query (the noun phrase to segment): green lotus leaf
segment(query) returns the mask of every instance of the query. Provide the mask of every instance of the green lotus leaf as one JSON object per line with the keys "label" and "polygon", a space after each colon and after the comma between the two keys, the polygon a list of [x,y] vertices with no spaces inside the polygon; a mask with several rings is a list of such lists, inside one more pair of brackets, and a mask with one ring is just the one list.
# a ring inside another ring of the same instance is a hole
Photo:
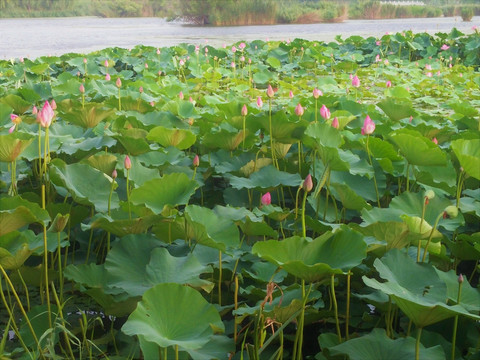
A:
{"label": "green lotus leaf", "polygon": [[79,126],[83,127],[84,129],[93,128],[99,124],[99,123],[115,113],[115,109],[107,108],[101,103],[86,103],[84,107],[79,103],[71,101],[67,101],[69,103],[64,105],[64,110],[66,112],[62,114],[63,119]]}
{"label": "green lotus leaf", "polygon": [[395,248],[402,249],[409,244],[408,233],[409,235],[409,230],[405,223],[391,221],[389,222],[377,222],[370,225],[366,227],[362,227],[356,226],[355,229],[360,232],[366,236],[371,236],[375,237],[379,241],[386,241],[386,251]]}
{"label": "green lotus leaf", "polygon": [[142,335],[148,342],[153,342],[162,348],[178,345],[180,350],[198,350],[210,341],[215,331],[223,331],[224,327],[219,314],[213,305],[208,303],[199,292],[192,288],[177,284],[166,283],[157,285],[146,291],[134,312],[129,317],[121,330],[128,335]]}
{"label": "green lotus leaf", "polygon": [[252,253],[280,267],[289,273],[302,279],[308,282],[314,282],[322,280],[333,274],[342,274],[361,263],[366,256],[367,246],[361,234],[345,227],[335,233],[329,232],[313,240],[296,236],[281,241],[271,240],[263,242],[256,242],[252,248]]}
{"label": "green lotus leaf", "polygon": [[[150,180],[157,179],[159,178],[159,172],[157,168],[150,168],[143,165],[141,160],[139,156],[130,156],[132,166],[129,172],[129,180],[134,182],[136,186],[141,186],[146,182]],[[123,164],[125,158],[123,155],[121,158]],[[126,176],[126,170],[124,170],[125,178]]]}
{"label": "green lotus leaf", "polygon": [[260,188],[264,189],[271,188],[281,185],[286,186],[298,186],[302,183],[302,179],[298,173],[292,174],[278,170],[272,165],[268,165],[255,172],[248,178],[239,177],[231,175],[228,177],[230,181],[230,186],[236,189],[248,188],[246,189]]}
{"label": "green lotus leaf", "polygon": [[311,123],[305,131],[303,139],[302,139],[305,144],[313,148],[317,148],[321,146],[324,147],[340,148],[344,141],[339,131],[330,125],[326,123],[316,122],[318,123]]}
{"label": "green lotus leaf", "polygon": [[16,114],[23,114],[29,109],[32,107],[32,104],[18,96],[13,94],[9,94],[9,95],[4,96],[0,99],[0,103],[1,102],[9,106],[13,109]]}
{"label": "green lotus leaf", "polygon": [[344,208],[348,209],[359,210],[359,211],[366,207],[368,209],[372,207],[364,199],[364,198],[359,195],[352,189],[348,185],[344,184],[332,183],[331,185],[332,193],[336,199],[340,200]]}
{"label": "green lotus leaf", "polygon": [[389,251],[382,259],[376,259],[374,265],[382,279],[386,280],[386,282],[380,282],[375,279],[370,279],[363,275],[363,280],[366,285],[383,292],[391,297],[399,307],[413,322],[418,327],[424,327],[438,322],[456,315],[465,316],[479,320],[480,316],[469,312],[461,303],[457,305],[447,305],[448,294],[446,285],[433,266],[429,264],[417,263],[406,254],[396,249]]}
{"label": "green lotus leaf", "polygon": [[111,176],[116,166],[117,162],[117,156],[107,153],[98,153],[91,156],[86,159],[85,162],[109,176]]}
{"label": "green lotus leaf", "polygon": [[162,178],[149,180],[139,187],[132,190],[131,197],[132,203],[136,205],[140,204],[144,204],[155,213],[158,214],[162,212],[165,206],[169,206],[174,207],[178,205],[184,205],[188,203],[190,198],[194,193],[198,186],[197,182],[188,178],[188,176],[183,173],[174,173],[164,175]]}
{"label": "green lotus leaf", "polygon": [[[58,310],[57,306],[52,304],[49,309],[46,304],[44,305],[39,305],[33,306],[27,314],[30,323],[35,334],[36,339],[40,339],[50,328],[48,318],[49,314],[48,310],[51,310],[51,316],[53,317],[57,316]],[[29,327],[25,321],[20,328],[19,331],[21,337],[26,346],[32,347],[32,348],[36,346],[36,342],[34,337]],[[52,344],[58,342],[59,338],[58,333],[53,333],[51,338]]]}
{"label": "green lotus leaf", "polygon": [[459,139],[452,141],[451,146],[461,165],[466,173],[475,178],[480,180],[480,139]]}
{"label": "green lotus leaf", "polygon": [[102,229],[115,235],[121,237],[131,234],[140,234],[145,232],[164,218],[158,215],[145,216],[133,219],[113,219],[107,215],[97,214],[92,220],[88,226],[82,226],[83,230],[92,229]]}
{"label": "green lotus leaf", "polygon": [[[50,177],[53,184],[66,188],[72,196],[74,200],[83,205],[93,205],[97,211],[106,213],[108,209],[108,202],[112,180],[102,172],[86,164],[76,163],[68,165],[59,159],[54,159],[50,164]],[[118,195],[114,192],[111,199],[111,209],[116,209],[119,205],[119,200]]]}
{"label": "green lotus leaf", "polygon": [[434,166],[446,166],[446,155],[434,142],[426,138],[416,131],[405,129],[398,130],[389,135],[390,137],[400,150],[405,157],[409,164],[413,165]]}
{"label": "green lotus leaf", "polygon": [[14,197],[4,198],[0,198],[0,236],[4,235],[10,232],[32,223],[47,224],[50,220],[47,210],[41,209],[39,205],[23,199],[19,196]]}
{"label": "green lotus leaf", "polygon": [[[272,114],[271,123],[272,131],[274,140],[283,143],[294,143],[301,139],[308,124],[305,120],[299,120],[297,116],[288,116],[284,111],[280,111]],[[264,115],[257,117],[258,125],[252,124],[254,127],[260,125],[268,135],[269,132],[270,124],[268,116]]]}
{"label": "green lotus leaf", "polygon": [[128,154],[135,156],[143,154],[149,152],[151,149],[148,143],[145,139],[147,135],[147,131],[142,129],[132,128],[133,129],[121,130],[119,135],[114,137],[124,146]]}
{"label": "green lotus leaf", "polygon": [[185,208],[185,217],[187,221],[190,236],[199,243],[206,246],[215,248],[225,252],[227,249],[237,247],[240,239],[239,232],[237,227],[232,220],[221,216],[212,210],[207,208],[195,205],[190,205]]}
{"label": "green lotus leaf", "polygon": [[398,121],[405,118],[409,118],[410,116],[414,116],[416,113],[412,106],[412,103],[404,98],[388,98],[378,103],[377,102],[377,106],[384,111],[389,118],[394,121]]}
{"label": "green lotus leaf", "polygon": [[[343,343],[329,348],[331,355],[348,355],[350,360],[383,360],[391,358],[393,353],[396,360],[410,360],[415,358],[415,339],[411,337],[401,338],[394,340],[387,336],[385,330],[376,328],[370,334],[354,339],[352,339]],[[444,351],[440,345],[428,348],[426,348],[420,343],[419,357],[423,359],[436,360],[444,360],[445,356]]]}
{"label": "green lotus leaf", "polygon": [[34,138],[29,135],[17,132],[6,135],[0,135],[0,161],[5,162],[12,162],[33,142]]}
{"label": "green lotus leaf", "polygon": [[193,145],[196,141],[196,136],[191,131],[182,129],[171,129],[161,126],[157,126],[148,132],[147,139],[149,140],[158,142],[161,145],[165,147],[173,146],[181,150],[187,149]]}
{"label": "green lotus leaf", "polygon": [[34,252],[29,248],[28,240],[20,233],[16,231],[12,231],[7,234],[0,237],[0,264],[4,269],[9,270],[19,269],[30,256]]}
{"label": "green lotus leaf", "polygon": [[206,134],[203,138],[202,145],[203,145],[209,148],[218,148],[230,151],[234,150],[242,143],[243,139],[243,131],[238,131],[232,132],[222,128],[219,132],[210,132]]}

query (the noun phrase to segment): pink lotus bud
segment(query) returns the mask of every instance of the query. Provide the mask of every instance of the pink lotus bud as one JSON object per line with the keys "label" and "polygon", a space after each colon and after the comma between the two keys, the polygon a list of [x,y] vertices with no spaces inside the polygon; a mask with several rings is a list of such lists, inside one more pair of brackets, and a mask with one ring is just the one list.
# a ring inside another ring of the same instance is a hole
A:
{"label": "pink lotus bud", "polygon": [[208,48],[207,47],[204,48],[205,50],[206,55],[208,52]]}
{"label": "pink lotus bud", "polygon": [[80,93],[84,94],[85,92],[85,88],[83,84],[81,84],[79,88]]}
{"label": "pink lotus bud", "polygon": [[162,75],[162,71],[160,69],[158,72],[158,76],[161,76]]}
{"label": "pink lotus bud", "polygon": [[291,89],[289,92],[289,98],[293,98],[294,96],[293,92]]}
{"label": "pink lotus bud", "polygon": [[15,123],[14,125],[10,127],[8,131],[10,134],[13,133],[14,129],[15,131],[16,126]]}
{"label": "pink lotus bud", "polygon": [[179,65],[182,66],[184,66],[184,60],[182,59],[179,60]]}
{"label": "pink lotus bud", "polygon": [[24,63],[24,58],[22,57],[20,57],[19,60],[21,63]]}
{"label": "pink lotus bud", "polygon": [[239,44],[239,48],[243,51],[244,48],[245,50],[246,44],[243,42],[242,42]]}
{"label": "pink lotus bud", "polygon": [[132,166],[131,161],[128,155],[126,155],[124,162],[125,169],[129,170],[131,167]]}
{"label": "pink lotus bud", "polygon": [[144,92],[144,90],[142,86],[139,87],[139,92],[142,93]]}
{"label": "pink lotus bud", "polygon": [[377,63],[381,61],[380,55],[378,53],[375,58],[375,62]]}
{"label": "pink lotus bud", "polygon": [[178,96],[182,101],[184,99],[184,95],[182,91],[180,91],[178,95]]}
{"label": "pink lotus bud", "polygon": [[231,50],[234,54],[237,50],[235,46],[232,46]]}
{"label": "pink lotus bud", "polygon": [[449,65],[449,68],[452,68],[453,67],[451,62]]}
{"label": "pink lotus bud", "polygon": [[425,67],[426,70],[432,70],[432,68],[430,64],[426,64]]}
{"label": "pink lotus bud", "polygon": [[249,58],[248,61],[249,64],[253,63],[252,62],[251,58]]}
{"label": "pink lotus bud", "polygon": [[107,73],[105,77],[106,82],[107,81],[110,81],[111,80],[111,76]]}
{"label": "pink lotus bud", "polygon": [[193,103],[194,101],[192,97],[190,95],[189,97],[189,102]]}
{"label": "pink lotus bud", "polygon": [[327,120],[328,119],[330,118],[331,114],[328,108],[324,105],[322,105],[322,107],[320,109],[320,114],[323,118]]}
{"label": "pink lotus bud", "polygon": [[157,49],[156,51],[157,55],[160,55],[161,53],[160,49]]}
{"label": "pink lotus bud", "polygon": [[300,117],[303,116],[304,112],[304,108],[302,107],[300,103],[299,102],[295,108],[295,114]]}
{"label": "pink lotus bud", "polygon": [[240,60],[242,63],[245,62],[245,58],[246,57],[242,56],[241,55]]}
{"label": "pink lotus bud", "polygon": [[413,119],[413,116],[410,116],[409,121],[411,123]]}
{"label": "pink lotus bud", "polygon": [[381,41],[379,40],[377,40],[376,43],[377,46],[380,46],[381,45]]}
{"label": "pink lotus bud", "polygon": [[384,65],[389,65],[389,60],[387,59],[384,60]]}
{"label": "pink lotus bud", "polygon": [[432,77],[434,75],[430,72],[427,72],[426,76],[428,77]]}
{"label": "pink lotus bud", "polygon": [[54,111],[57,107],[56,103],[54,99],[52,99],[50,103],[51,108],[52,108]]}
{"label": "pink lotus bud", "polygon": [[241,111],[241,115],[243,116],[247,116],[248,112],[248,110],[246,105],[245,103],[242,107]]}
{"label": "pink lotus bud", "polygon": [[267,88],[267,92],[266,90],[267,95],[269,98],[273,98],[274,96],[274,91],[271,85],[269,84]]}
{"label": "pink lotus bud", "polygon": [[104,66],[108,68],[109,67],[109,63],[108,60],[105,60],[104,62]]}
{"label": "pink lotus bud", "polygon": [[[52,120],[54,116],[54,112],[52,107],[48,101],[46,101],[44,105],[40,111],[37,116],[37,119],[40,123],[42,127],[49,127],[51,124]],[[53,104],[53,99],[52,102]]]}
{"label": "pink lotus bud", "polygon": [[445,44],[443,44],[441,48],[441,50],[445,51],[449,49],[451,47]]}
{"label": "pink lotus bud", "polygon": [[226,43],[223,43],[222,46],[224,49],[227,47]]}
{"label": "pink lotus bud", "polygon": [[117,78],[116,83],[116,85],[119,89],[121,87],[122,83],[120,78]]}
{"label": "pink lotus bud", "polygon": [[337,117],[335,117],[332,122],[331,126],[337,129],[339,128],[339,122]]}
{"label": "pink lotus bud", "polygon": [[323,96],[323,94],[319,89],[315,88],[314,87],[313,94],[314,98],[317,99],[318,99],[319,96]]}
{"label": "pink lotus bud", "polygon": [[311,174],[308,174],[303,183],[303,187],[304,191],[309,192],[313,189],[313,183]]}
{"label": "pink lotus bud", "polygon": [[364,135],[368,135],[373,133],[375,129],[375,124],[368,115],[367,115],[364,121],[364,124],[361,130],[361,134]]}
{"label": "pink lotus bud", "polygon": [[113,179],[116,179],[118,175],[117,172],[117,171],[118,170],[114,169],[111,176]]}
{"label": "pink lotus bud", "polygon": [[436,75],[439,76],[441,75],[441,72],[439,71],[437,71]]}
{"label": "pink lotus bud", "polygon": [[87,58],[83,58],[83,63],[86,64],[87,62]]}
{"label": "pink lotus bud", "polygon": [[235,62],[232,61],[231,64],[231,68],[233,68],[233,70],[236,66]]}
{"label": "pink lotus bud", "polygon": [[389,79],[386,83],[386,87],[389,88],[393,85],[392,84],[390,80]]}
{"label": "pink lotus bud", "polygon": [[438,141],[436,137],[435,136],[432,140],[432,142],[436,144],[437,145],[438,145]]}
{"label": "pink lotus bud", "polygon": [[258,96],[257,99],[257,104],[258,108],[262,108],[263,106],[263,102],[260,96]]}
{"label": "pink lotus bud", "polygon": [[194,167],[198,167],[199,165],[200,159],[199,161],[199,157],[200,156],[196,155],[195,156],[192,163]]}
{"label": "pink lotus bud", "polygon": [[464,282],[464,278],[462,274],[461,273],[458,277],[458,281],[460,284]]}
{"label": "pink lotus bud", "polygon": [[148,104],[150,104],[150,106],[154,107],[155,105],[155,103],[156,102],[152,101]]}
{"label": "pink lotus bud", "polygon": [[38,110],[35,105],[34,105],[32,109],[32,114],[35,115],[38,113]]}
{"label": "pink lotus bud", "polygon": [[358,87],[356,88],[360,87],[360,81],[357,75],[355,75],[352,79],[352,86],[354,87]]}
{"label": "pink lotus bud", "polygon": [[146,62],[144,66],[145,66],[145,69],[148,69],[148,64]]}
{"label": "pink lotus bud", "polygon": [[261,204],[267,206],[271,204],[271,196],[270,192],[268,192],[264,194],[261,198]]}

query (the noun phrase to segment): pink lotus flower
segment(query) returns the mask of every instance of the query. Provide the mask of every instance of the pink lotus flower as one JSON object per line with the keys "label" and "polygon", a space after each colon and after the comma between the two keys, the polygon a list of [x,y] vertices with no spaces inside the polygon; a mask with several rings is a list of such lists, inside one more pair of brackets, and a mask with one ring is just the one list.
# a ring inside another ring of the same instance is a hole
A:
{"label": "pink lotus flower", "polygon": [[313,189],[313,182],[311,174],[308,174],[303,183],[303,187],[304,191],[309,192]]}
{"label": "pink lotus flower", "polygon": [[208,52],[208,48],[207,47],[204,48],[205,50],[206,55]]}
{"label": "pink lotus flower", "polygon": [[83,84],[81,84],[79,88],[80,93],[84,94],[85,92],[85,88]]}
{"label": "pink lotus flower", "polygon": [[231,50],[234,54],[237,50],[235,46],[232,46]]}
{"label": "pink lotus flower", "polygon": [[231,64],[231,68],[235,69],[236,66],[235,62],[232,61]]}
{"label": "pink lotus flower", "polygon": [[300,103],[299,102],[295,108],[295,114],[300,117],[303,116],[304,112],[304,108],[302,107]]}
{"label": "pink lotus flower", "polygon": [[116,85],[119,89],[121,87],[122,83],[120,78],[117,78],[116,83]]}
{"label": "pink lotus flower", "polygon": [[380,46],[381,45],[381,41],[379,40],[377,40],[376,43],[377,46]]}
{"label": "pink lotus flower", "polygon": [[180,91],[178,95],[178,96],[182,101],[184,99],[184,95],[182,91]]}
{"label": "pink lotus flower", "polygon": [[443,44],[441,48],[441,50],[443,50],[444,51],[449,49],[451,47],[445,44]]}
{"label": "pink lotus flower", "polygon": [[257,99],[257,104],[258,108],[262,108],[263,106],[263,102],[260,96],[258,96]]}
{"label": "pink lotus flower", "polygon": [[32,109],[32,114],[35,115],[38,113],[38,110],[35,105],[34,105]]}
{"label": "pink lotus flower", "polygon": [[194,101],[192,97],[190,95],[189,97],[189,102],[194,103]]}
{"label": "pink lotus flower", "polygon": [[54,111],[57,107],[56,103],[54,99],[52,99],[50,103],[51,108],[52,108]]}
{"label": "pink lotus flower", "polygon": [[18,115],[14,114],[10,114],[11,121],[15,124],[17,125],[18,124],[21,122],[21,118]]}
{"label": "pink lotus flower", "polygon": [[323,95],[322,91],[317,88],[314,88],[313,93],[314,98],[317,99],[318,99],[319,96],[323,96]]}
{"label": "pink lotus flower", "polygon": [[381,61],[380,55],[378,53],[375,58],[375,62],[377,63]]}
{"label": "pink lotus flower", "polygon": [[337,117],[335,117],[332,122],[331,126],[337,129],[339,128],[339,122]]}
{"label": "pink lotus flower", "polygon": [[150,104],[150,106],[154,107],[155,105],[155,103],[156,102],[152,101],[148,104]]}
{"label": "pink lotus flower", "polygon": [[50,126],[53,118],[54,117],[54,113],[53,109],[48,101],[47,100],[44,104],[44,105],[40,111],[37,115],[37,119],[41,126],[46,128]]}
{"label": "pink lotus flower", "polygon": [[389,65],[389,60],[387,59],[384,60],[384,65]]}
{"label": "pink lotus flower", "polygon": [[373,133],[375,129],[375,124],[368,115],[367,115],[364,121],[363,128],[362,126],[361,133],[363,135],[369,135]]}
{"label": "pink lotus flower", "polygon": [[227,47],[226,43],[223,43],[222,46],[224,49]]}
{"label": "pink lotus flower", "polygon": [[139,92],[142,93],[144,92],[144,90],[142,86],[139,87]]}
{"label": "pink lotus flower", "polygon": [[10,135],[12,133],[13,133],[16,127],[15,123],[14,125],[10,127],[8,131]]}
{"label": "pink lotus flower", "polygon": [[128,155],[127,154],[124,161],[124,165],[125,169],[129,170],[131,167],[132,166],[131,161]]}
{"label": "pink lotus flower", "polygon": [[111,176],[113,179],[116,179],[118,175],[118,174],[116,169],[114,169]]}
{"label": "pink lotus flower", "polygon": [[390,80],[389,79],[386,83],[386,87],[389,88],[393,85],[392,84]]}
{"label": "pink lotus flower", "polygon": [[192,163],[194,167],[198,167],[199,165],[199,156],[196,154],[192,162]]}
{"label": "pink lotus flower", "polygon": [[271,196],[270,192],[268,192],[264,194],[261,198],[261,204],[267,206],[271,204]]}
{"label": "pink lotus flower", "polygon": [[322,107],[320,109],[320,114],[323,118],[327,120],[328,119],[330,118],[331,114],[328,108],[324,105],[322,105]]}
{"label": "pink lotus flower", "polygon": [[111,76],[107,73],[105,76],[105,80],[107,81],[110,81],[111,80]]}
{"label": "pink lotus flower", "polygon": [[435,136],[432,140],[432,142],[436,144],[437,145],[438,145],[438,141],[436,137]]}
{"label": "pink lotus flower", "polygon": [[145,66],[145,69],[148,69],[148,64],[146,62],[144,66]]}
{"label": "pink lotus flower", "polygon": [[360,87],[360,81],[357,75],[355,75],[352,79],[352,86],[354,87],[358,87],[356,88]]}
{"label": "pink lotus flower", "polygon": [[248,110],[246,105],[245,103],[242,107],[241,111],[241,115],[243,116],[247,116],[248,112]]}
{"label": "pink lotus flower", "polygon": [[432,70],[432,68],[430,64],[426,64],[425,67],[426,70]]}
{"label": "pink lotus flower", "polygon": [[110,67],[109,66],[108,60],[105,60],[104,62],[104,66],[106,67]]}
{"label": "pink lotus flower", "polygon": [[179,60],[179,65],[182,66],[184,66],[184,60],[182,59]]}
{"label": "pink lotus flower", "polygon": [[242,42],[239,44],[239,48],[243,51],[244,48],[245,50],[246,44],[243,42]]}
{"label": "pink lotus flower", "polygon": [[83,63],[86,64],[87,62],[87,58],[83,58]]}
{"label": "pink lotus flower", "polygon": [[428,77],[432,77],[434,75],[430,72],[427,72],[426,76]]}
{"label": "pink lotus flower", "polygon": [[274,91],[271,85],[269,84],[267,88],[267,92],[266,90],[267,95],[269,98],[273,98],[274,96]]}
{"label": "pink lotus flower", "polygon": [[289,92],[289,98],[293,98],[294,96],[293,92],[291,89]]}
{"label": "pink lotus flower", "polygon": [[245,58],[246,57],[242,56],[241,55],[240,60],[242,63],[245,62]]}

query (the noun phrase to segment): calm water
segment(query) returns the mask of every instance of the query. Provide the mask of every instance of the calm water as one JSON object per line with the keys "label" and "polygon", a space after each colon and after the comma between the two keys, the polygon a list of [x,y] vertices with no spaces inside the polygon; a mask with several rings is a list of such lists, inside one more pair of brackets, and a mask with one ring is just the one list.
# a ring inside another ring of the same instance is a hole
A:
{"label": "calm water", "polygon": [[75,18],[40,18],[18,19],[0,19],[0,58],[7,59],[17,57],[26,57],[33,58],[49,54],[56,55],[71,52],[85,53],[113,46],[129,48],[139,44],[161,47],[185,42],[198,44],[207,42],[214,46],[218,46],[242,40],[250,41],[256,39],[284,40],[298,38],[313,40],[328,41],[334,40],[335,36],[341,34],[343,38],[353,35],[370,36],[381,36],[387,32],[392,33],[405,30],[434,33],[439,32],[448,32],[454,27],[465,33],[471,33],[474,25],[480,26],[480,17],[474,17],[472,22],[463,22],[460,17],[420,19],[372,20],[350,20],[337,24],[280,25],[266,26],[208,27],[186,26],[180,23],[169,23],[159,18],[112,18],[79,17]]}

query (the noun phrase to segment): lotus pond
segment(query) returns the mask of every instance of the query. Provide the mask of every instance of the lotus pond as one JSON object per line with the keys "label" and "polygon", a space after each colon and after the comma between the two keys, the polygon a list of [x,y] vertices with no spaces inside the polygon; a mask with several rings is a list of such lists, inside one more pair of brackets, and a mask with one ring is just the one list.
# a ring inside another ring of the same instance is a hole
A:
{"label": "lotus pond", "polygon": [[379,39],[352,37],[329,43],[300,40],[281,42],[256,41],[217,48],[184,44],[168,48],[136,47],[131,50],[111,48],[92,53],[0,61],[0,325],[0,358],[5,359],[340,359],[480,359],[480,293],[479,288],[480,220],[480,33],[465,35],[454,29],[450,33],[388,34]]}

